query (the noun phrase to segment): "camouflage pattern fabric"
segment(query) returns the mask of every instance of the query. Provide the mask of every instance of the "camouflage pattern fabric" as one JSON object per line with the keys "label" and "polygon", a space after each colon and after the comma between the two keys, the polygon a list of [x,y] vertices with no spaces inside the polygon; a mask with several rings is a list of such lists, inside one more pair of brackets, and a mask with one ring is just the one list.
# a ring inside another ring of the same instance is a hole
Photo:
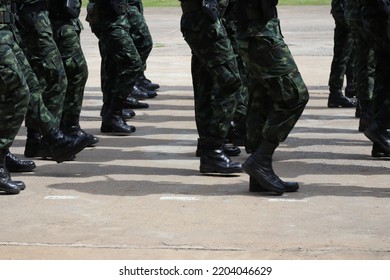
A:
{"label": "camouflage pattern fabric", "polygon": [[29,88],[30,94],[30,99],[26,116],[25,121],[25,127],[31,128],[40,133],[43,134],[49,131],[53,128],[58,126],[56,118],[52,114],[45,105],[43,99],[43,90],[38,80],[23,51],[19,48],[15,54],[19,63],[19,65],[23,74],[26,79]]}
{"label": "camouflage pattern fabric", "polygon": [[18,11],[21,25],[20,32],[26,56],[38,78],[40,84],[43,89],[43,101],[45,105],[54,117],[56,122],[56,126],[59,127],[62,114],[63,107],[67,85],[67,79],[61,56],[53,37],[53,33],[47,10],[35,8],[31,3],[41,3],[46,1],[37,1],[25,0],[23,5],[23,9]]}
{"label": "camouflage pattern fabric", "polygon": [[241,93],[241,81],[233,48],[221,20],[211,21],[200,9],[190,12],[183,13],[181,20],[181,31],[185,40],[191,49],[192,53],[192,61],[191,68],[193,84],[195,105],[195,116],[198,133],[201,141],[210,142],[221,142],[225,139],[236,111],[237,103],[237,98]]}
{"label": "camouflage pattern fabric", "polygon": [[307,89],[288,47],[285,43],[281,34],[279,19],[275,17],[266,22],[261,19],[248,20],[248,25],[239,29],[239,43],[240,51],[249,71],[248,79],[249,101],[247,123],[247,132],[246,151],[251,152],[256,151],[263,138],[275,143],[283,142],[287,137],[295,125],[302,113],[309,98]]}
{"label": "camouflage pattern fabric", "polygon": [[350,26],[352,34],[354,48],[354,71],[356,95],[359,101],[363,101],[369,102],[372,98],[374,86],[375,63],[373,45],[370,39],[365,35],[360,8],[356,0],[344,0],[344,14],[346,22]]}
{"label": "camouflage pattern fabric", "polygon": [[143,71],[147,70],[146,69],[146,62],[148,58],[153,47],[153,42],[152,37],[145,19],[143,15],[143,6],[141,1],[129,1],[132,2],[137,2],[135,3],[130,3],[127,14],[130,27],[130,33],[133,39],[135,45],[142,60],[143,66]]}
{"label": "camouflage pattern fabric", "polygon": [[80,19],[72,19],[64,20],[51,18],[52,26],[54,35],[54,39],[60,51],[68,82],[63,109],[62,122],[65,122],[74,120],[78,120],[81,112],[85,86],[88,78],[88,69],[85,57],[80,44],[80,33],[83,28]]}
{"label": "camouflage pattern fabric", "polygon": [[376,64],[375,81],[373,99],[375,118],[376,123],[381,127],[386,129],[390,128],[390,79],[388,78],[390,74],[390,40],[387,35],[388,23],[388,16],[379,6],[377,1],[362,0],[358,0],[359,6],[362,12],[362,19],[364,28],[367,36],[373,40],[376,60]]}
{"label": "camouflage pattern fabric", "polygon": [[232,45],[234,53],[236,57],[240,77],[242,81],[242,89],[240,93],[237,97],[237,106],[236,113],[234,119],[235,121],[239,121],[240,118],[244,117],[246,118],[247,113],[248,101],[249,95],[247,85],[247,76],[248,74],[246,68],[239,52],[237,37],[237,19],[238,9],[237,0],[231,1],[223,0],[219,0],[220,6],[225,11],[222,17],[225,28],[229,39]]}
{"label": "camouflage pattern fabric", "polygon": [[344,14],[344,10],[342,0],[332,0],[332,7],[331,12],[333,17],[335,21],[334,38],[333,57],[330,71],[329,82],[328,84],[330,88],[337,89],[342,89],[344,82],[344,76],[347,75],[348,82],[353,82],[354,53],[353,50],[353,40],[351,30],[345,20]]}
{"label": "camouflage pattern fabric", "polygon": [[103,107],[108,108],[113,100],[117,100],[122,103],[131,93],[134,85],[143,68],[143,64],[130,32],[130,26],[127,15],[114,15],[110,12],[106,12],[111,8],[107,5],[98,5],[99,18],[99,22],[95,23],[90,23],[92,30],[99,40],[99,47],[102,60],[101,63],[101,84],[103,95]]}
{"label": "camouflage pattern fabric", "polygon": [[[15,41],[13,32],[11,30],[9,25],[0,23],[0,119],[0,149],[8,149],[12,144],[21,126],[25,116],[29,99],[29,89],[25,78],[22,73],[14,52],[18,52],[19,47]],[[10,11],[9,3],[0,3],[0,12]]]}

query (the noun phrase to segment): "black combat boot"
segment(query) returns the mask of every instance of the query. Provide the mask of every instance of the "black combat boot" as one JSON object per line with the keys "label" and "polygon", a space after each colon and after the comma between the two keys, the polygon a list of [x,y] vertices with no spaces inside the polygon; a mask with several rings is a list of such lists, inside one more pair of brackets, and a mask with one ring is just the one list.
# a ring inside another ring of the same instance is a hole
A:
{"label": "black combat boot", "polygon": [[65,120],[61,122],[61,129],[66,135],[71,136],[85,137],[88,142],[87,148],[88,147],[92,147],[94,146],[99,142],[99,138],[93,135],[86,132],[82,129],[81,129],[79,121],[79,117],[75,116],[73,117]]}
{"label": "black combat boot", "polygon": [[124,104],[124,108],[127,109],[145,109],[149,108],[149,104],[144,102],[140,102],[135,98],[131,96],[129,96],[126,100]]}
{"label": "black combat boot", "polygon": [[51,154],[51,158],[58,163],[74,158],[74,156],[85,148],[90,142],[88,138],[76,135],[72,136],[68,136],[64,134],[61,130],[57,128],[53,128],[47,133],[43,135],[42,139],[42,143],[48,146]]}
{"label": "black combat boot", "polygon": [[[230,157],[233,156],[237,156],[241,153],[241,149],[239,147],[232,145],[223,144],[222,147],[223,152],[228,156]],[[199,138],[198,140],[196,152],[196,156],[199,157],[201,156],[202,152],[202,150],[199,143]]]}
{"label": "black combat boot", "polygon": [[30,158],[39,157],[41,153],[41,134],[35,130],[30,128],[27,128],[27,139],[26,139],[24,155],[26,158]]}
{"label": "black combat boot", "polygon": [[364,135],[374,143],[380,148],[382,152],[387,154],[390,153],[390,130],[389,128],[385,128],[379,127],[375,121],[374,121],[364,130]]}
{"label": "black combat boot", "polygon": [[7,150],[5,149],[0,149],[0,190],[9,194],[16,194],[20,193],[21,190],[25,189],[25,185],[23,182],[19,181],[12,181],[9,172],[6,167],[6,156]]}
{"label": "black combat boot", "polygon": [[214,142],[202,141],[200,138],[200,147],[201,151],[200,162],[200,173],[220,173],[224,174],[233,173],[242,173],[242,168],[241,163],[237,162],[233,162],[224,152],[222,148],[223,142]]}
{"label": "black combat boot", "polygon": [[132,109],[122,109],[122,116],[125,120],[133,118],[136,114],[135,113]]}
{"label": "black combat boot", "polygon": [[148,90],[156,90],[161,87],[159,86],[161,85],[154,83],[152,83],[151,80],[147,79],[144,74],[141,74],[136,83],[137,86],[140,86]]}
{"label": "black combat boot", "polygon": [[251,155],[243,164],[243,169],[245,172],[256,180],[258,184],[268,191],[273,192],[279,195],[283,194],[286,190],[286,188],[282,181],[274,172],[272,166],[272,159],[274,152],[278,145],[278,143],[274,143],[267,140],[263,139],[258,149],[254,152]]}
{"label": "black combat boot", "polygon": [[387,157],[385,158],[390,157],[390,153],[383,150],[378,144],[374,142],[372,147],[371,156],[373,157],[380,158]]}
{"label": "black combat boot", "polygon": [[344,95],[341,89],[336,89],[332,88],[331,87],[330,92],[328,99],[328,107],[330,108],[349,107],[356,107],[356,103],[354,100],[350,99]]}
{"label": "black combat boot", "polygon": [[122,115],[123,103],[118,100],[112,100],[109,110],[102,116],[102,120],[101,131],[103,133],[109,133],[117,135],[128,135],[135,132],[136,128],[133,126],[127,124]]}
{"label": "black combat boot", "polygon": [[[153,90],[148,90],[142,87],[135,85],[134,85],[133,89],[133,93],[131,94],[135,94],[134,93],[139,95],[141,91],[142,92],[144,92],[140,95],[145,96],[146,93],[146,98],[153,98],[157,96],[157,92]],[[135,95],[134,97],[136,97]]]}
{"label": "black combat boot", "polygon": [[148,92],[143,89],[140,88],[136,86],[134,86],[131,94],[131,97],[133,97],[139,100],[143,100],[149,98],[150,98]]}
{"label": "black combat boot", "polygon": [[[254,178],[250,176],[249,185],[249,191],[252,192],[268,192],[268,190],[262,187]],[[282,180],[281,181],[285,188],[285,192],[294,192],[298,191],[299,187],[299,186],[298,182],[286,182]]]}
{"label": "black combat boot", "polygon": [[7,148],[6,155],[6,165],[9,172],[30,172],[37,167],[34,162],[35,161],[27,160],[23,160],[19,159],[16,155],[12,154]]}

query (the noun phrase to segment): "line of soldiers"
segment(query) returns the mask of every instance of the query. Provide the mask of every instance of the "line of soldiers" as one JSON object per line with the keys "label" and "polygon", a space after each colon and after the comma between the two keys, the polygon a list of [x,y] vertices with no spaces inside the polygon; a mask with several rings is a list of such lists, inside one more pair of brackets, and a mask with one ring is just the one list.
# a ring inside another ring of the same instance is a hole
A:
{"label": "line of soldiers", "polygon": [[[363,0],[332,0],[332,14],[336,21],[334,55],[329,82],[330,92],[328,103],[328,107],[357,107],[355,116],[359,118],[358,130],[366,135],[373,143],[371,155],[375,157],[389,157],[390,135],[389,131],[390,125],[389,107],[390,101],[390,85],[388,79],[389,71],[389,59],[390,43],[389,38],[390,22],[389,18],[390,10],[390,0],[377,0],[373,1]],[[342,92],[344,74],[347,74],[347,84],[344,97]],[[357,104],[347,97],[356,96]],[[350,68],[350,73],[348,76],[348,68]]]}
{"label": "line of soldiers", "polygon": [[[27,128],[27,136],[24,155],[29,158],[40,157],[54,159],[57,163],[74,159],[75,155],[85,148],[96,145],[99,139],[81,129],[79,121],[85,85],[88,77],[88,69],[80,43],[80,33],[83,28],[79,18],[82,1],[76,0],[0,0],[0,157],[0,191],[16,194],[25,189],[25,183],[11,179],[10,172],[32,171],[35,167],[34,161],[23,161],[8,151],[24,120]],[[160,86],[153,83],[145,77],[146,61],[152,46],[150,32],[147,46],[138,26],[145,23],[142,15],[143,23],[133,24],[134,41],[138,42],[139,52],[143,54],[143,64],[136,76],[130,76],[126,79],[137,79],[126,92],[133,94],[121,103],[120,121],[124,121],[126,114],[134,116],[133,108],[147,108],[149,104],[139,102],[137,98],[151,98],[158,94],[154,91]],[[104,112],[101,132],[117,132],[110,122],[107,126]],[[137,10],[143,7],[139,1],[127,0],[133,3]],[[103,92],[113,97],[115,91],[111,89]],[[102,75],[102,81],[112,79],[106,75]]]}
{"label": "line of soldiers", "polygon": [[[181,20],[181,31],[192,52],[192,61],[191,66],[195,105],[195,118],[199,137],[197,153],[200,157],[200,173],[238,173],[244,171],[250,175],[249,190],[255,192],[271,192],[277,194],[296,191],[299,187],[297,182],[283,182],[274,172],[272,166],[272,157],[278,145],[286,139],[301,115],[309,98],[308,92],[288,47],[284,42],[277,13],[278,0],[247,0],[237,1],[215,0],[180,0],[183,13]],[[229,157],[239,154],[236,145],[245,144],[246,151],[252,155],[242,164],[232,161]]]}

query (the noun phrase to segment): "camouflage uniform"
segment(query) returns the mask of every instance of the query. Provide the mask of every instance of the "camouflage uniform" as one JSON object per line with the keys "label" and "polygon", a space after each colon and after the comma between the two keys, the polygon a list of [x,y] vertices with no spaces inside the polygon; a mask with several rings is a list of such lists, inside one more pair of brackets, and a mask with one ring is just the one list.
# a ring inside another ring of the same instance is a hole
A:
{"label": "camouflage uniform", "polygon": [[364,131],[365,136],[373,142],[372,156],[377,157],[390,157],[390,82],[389,78],[390,72],[390,40],[388,36],[389,24],[389,16],[382,5],[381,1],[357,0],[362,16],[362,21],[366,36],[374,42],[375,62],[376,60],[375,71],[375,79],[373,99],[372,101],[373,105],[374,116],[371,122]]}
{"label": "camouflage uniform", "polygon": [[344,74],[347,78],[347,86],[353,86],[354,81],[353,72],[354,55],[353,46],[353,42],[351,30],[345,20],[344,13],[343,0],[332,0],[332,6],[331,13],[335,21],[334,38],[333,58],[331,66],[329,81],[329,86],[331,90],[336,89],[342,89],[344,82]]}
{"label": "camouflage uniform", "polygon": [[[56,119],[44,104],[42,96],[43,96],[43,91],[38,79],[28,61],[23,51],[19,48],[15,54],[19,63],[20,68],[23,74],[26,79],[30,93],[30,98],[27,112],[25,120],[25,124],[27,128],[34,130],[40,134],[44,134],[46,133],[55,127],[58,127]],[[20,43],[19,35],[17,32],[16,37]]]}
{"label": "camouflage uniform", "polygon": [[249,101],[247,123],[246,151],[251,154],[242,165],[243,170],[250,176],[249,187],[250,192],[270,192],[280,195],[286,192],[294,192],[299,188],[299,184],[295,182],[283,182],[275,173],[272,167],[273,155],[280,142],[286,139],[300,117],[309,99],[308,92],[288,47],[284,42],[277,13],[277,0],[244,0],[240,2],[241,8],[238,32],[240,52],[248,69],[248,81]]}
{"label": "camouflage uniform", "polygon": [[354,50],[354,66],[355,88],[358,105],[356,113],[356,117],[360,117],[358,130],[363,132],[372,118],[371,102],[373,94],[375,69],[374,52],[372,42],[365,34],[362,21],[361,12],[356,0],[344,0],[344,14],[346,22],[350,26],[353,40]]}
{"label": "camouflage uniform", "polygon": [[143,68],[142,60],[134,43],[130,30],[130,25],[126,14],[128,7],[127,0],[116,0],[118,10],[115,10],[113,4],[108,0],[90,0],[90,7],[87,18],[90,24],[92,31],[99,40],[99,48],[102,60],[101,63],[101,84],[103,95],[103,105],[101,113],[103,121],[102,124],[102,132],[106,132],[103,128],[103,124],[114,115],[121,123],[125,120],[119,120],[122,116],[122,110],[127,97],[131,94],[136,81]]}
{"label": "camouflage uniform", "polygon": [[222,17],[229,40],[230,39],[236,58],[240,76],[242,81],[242,89],[237,99],[237,107],[234,119],[235,123],[239,124],[242,120],[245,124],[246,119],[249,95],[247,85],[247,74],[248,74],[241,56],[239,52],[237,37],[237,26],[238,0],[219,0],[219,3],[224,12]]}
{"label": "camouflage uniform", "polygon": [[192,63],[191,67],[193,83],[195,104],[195,115],[197,128],[199,136],[201,142],[219,143],[223,143],[225,139],[236,111],[237,103],[237,98],[241,93],[241,80],[239,75],[236,57],[234,53],[233,48],[220,18],[218,17],[211,19],[201,10],[201,0],[197,1],[182,1],[183,14],[181,20],[181,31],[192,52]]}
{"label": "camouflage uniform", "polygon": [[143,71],[147,70],[146,69],[146,62],[148,58],[153,47],[153,42],[152,37],[147,24],[144,17],[143,12],[143,5],[141,0],[128,0],[129,5],[128,6],[128,10],[127,14],[130,27],[130,33],[133,39],[134,44],[136,47],[141,58],[143,65]]}
{"label": "camouflage uniform", "polygon": [[362,13],[363,25],[366,31],[366,35],[374,42],[374,47],[376,60],[375,79],[373,101],[375,117],[375,120],[378,125],[383,128],[390,128],[390,82],[389,78],[390,72],[390,40],[387,35],[388,21],[387,22],[388,17],[379,5],[377,1],[360,0],[358,1]]}
{"label": "camouflage uniform", "polygon": [[352,30],[355,49],[355,63],[354,61],[355,83],[356,95],[360,102],[369,102],[372,98],[374,83],[374,71],[375,73],[374,53],[372,44],[365,34],[363,28],[361,14],[359,7],[356,0],[344,0],[344,10],[346,22]]}
{"label": "camouflage uniform", "polygon": [[278,17],[271,15],[268,19],[254,1],[247,1],[243,8],[243,13],[247,13],[239,29],[239,41],[240,51],[248,68],[249,73],[248,77],[249,101],[247,127],[247,139],[246,148],[248,152],[252,152],[256,150],[264,139],[276,143],[283,142],[295,125],[302,113],[309,98],[308,92],[288,47],[285,43],[282,35],[280,31],[280,23]]}
{"label": "camouflage uniform", "polygon": [[58,48],[53,38],[53,33],[48,15],[48,4],[46,0],[27,0],[18,2],[18,10],[19,22],[21,26],[19,29],[22,38],[23,46],[26,51],[26,55],[43,89],[43,100],[45,105],[56,119],[56,126],[59,126],[62,114],[63,107],[67,84],[66,74]]}
{"label": "camouflage uniform", "polygon": [[27,82],[19,65],[16,55],[20,50],[15,38],[14,18],[11,7],[11,1],[0,0],[0,13],[5,16],[0,20],[0,114],[1,118],[0,127],[0,150],[8,149],[12,144],[21,126],[25,116],[29,99],[29,90]]}
{"label": "camouflage uniform", "polygon": [[9,148],[12,144],[22,124],[27,108],[29,93],[28,87],[25,79],[19,67],[19,64],[14,53],[20,50],[15,38],[15,30],[14,26],[15,18],[15,1],[7,0],[0,0],[0,116],[1,120],[0,127],[0,192],[4,192],[10,194],[17,194],[27,186],[21,181],[13,181],[8,170],[9,161],[7,160],[10,153]]}
{"label": "camouflage uniform", "polygon": [[[68,82],[65,98],[62,116],[62,124],[78,122],[82,107],[85,85],[88,78],[88,67],[80,43],[80,33],[83,27],[81,22],[76,14],[71,14],[64,9],[64,0],[49,0],[49,15],[52,26],[54,39],[60,51]],[[76,1],[81,5],[81,1]],[[75,13],[78,11],[75,8]]]}

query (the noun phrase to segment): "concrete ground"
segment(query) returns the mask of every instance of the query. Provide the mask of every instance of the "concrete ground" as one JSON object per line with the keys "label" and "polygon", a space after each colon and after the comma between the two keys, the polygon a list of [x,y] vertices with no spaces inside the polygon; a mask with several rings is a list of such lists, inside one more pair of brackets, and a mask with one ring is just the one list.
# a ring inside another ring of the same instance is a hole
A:
{"label": "concrete ground", "polygon": [[[87,149],[78,154],[75,161],[58,164],[52,161],[36,160],[37,168],[33,173],[12,174],[13,179],[23,180],[28,188],[19,195],[0,195],[2,214],[0,222],[0,259],[224,259],[390,259],[390,212],[389,160],[380,160],[370,157],[371,143],[363,134],[357,131],[358,121],[354,116],[354,109],[327,109],[327,84],[332,54],[333,21],[328,6],[288,7],[282,6],[279,10],[283,32],[310,91],[311,99],[302,117],[286,142],[281,145],[275,156],[274,170],[283,178],[300,182],[300,191],[277,197],[248,193],[248,175],[226,176],[205,176],[199,173],[199,159],[195,157],[197,133],[194,120],[192,88],[190,70],[190,52],[180,33],[179,26],[181,12],[179,8],[147,8],[145,13],[154,41],[154,48],[148,61],[147,77],[162,85],[157,98],[148,101],[150,109],[136,111],[137,115],[130,123],[138,128],[134,135],[126,137],[105,136],[100,133],[100,116],[101,96],[99,75],[100,59],[96,39],[85,22],[82,41],[90,72],[85,94],[81,125],[85,130],[98,136],[101,140],[97,147]],[[22,128],[11,150],[23,158],[26,128]],[[236,160],[243,162],[248,156],[244,151]]]}

